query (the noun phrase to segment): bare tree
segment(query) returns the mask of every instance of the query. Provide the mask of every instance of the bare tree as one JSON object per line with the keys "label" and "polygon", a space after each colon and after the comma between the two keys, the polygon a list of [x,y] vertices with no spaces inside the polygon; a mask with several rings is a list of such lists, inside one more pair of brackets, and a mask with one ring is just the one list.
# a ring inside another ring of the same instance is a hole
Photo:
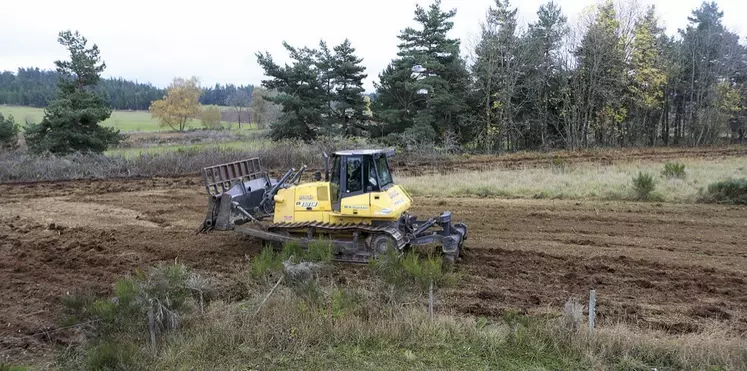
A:
{"label": "bare tree", "polygon": [[245,90],[236,90],[235,92],[228,96],[225,103],[233,108],[237,115],[238,127],[241,128],[241,115],[244,110],[248,108],[250,102],[250,98],[248,94]]}

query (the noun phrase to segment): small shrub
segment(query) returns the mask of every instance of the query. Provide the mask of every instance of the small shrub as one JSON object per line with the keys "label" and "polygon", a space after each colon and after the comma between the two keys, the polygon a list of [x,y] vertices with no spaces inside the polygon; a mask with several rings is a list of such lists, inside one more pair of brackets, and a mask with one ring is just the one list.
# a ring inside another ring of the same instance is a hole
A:
{"label": "small shrub", "polygon": [[641,200],[647,200],[652,199],[652,194],[656,187],[656,183],[652,175],[645,173],[639,172],[638,175],[633,177],[633,181],[634,189],[636,195],[636,199]]}
{"label": "small shrub", "polygon": [[304,258],[306,253],[299,243],[296,241],[292,241],[283,244],[283,248],[281,253],[279,255],[277,265],[278,269],[282,264],[282,262],[289,260],[293,263],[297,264],[301,262]]}
{"label": "small shrub", "polygon": [[124,342],[110,341],[102,341],[101,343],[87,350],[85,359],[88,369],[97,370],[109,370],[126,369],[134,366],[134,359],[140,350],[132,344]]}
{"label": "small shrub", "polygon": [[356,315],[359,313],[364,300],[363,296],[359,291],[353,290],[349,290],[334,289],[331,295],[330,314],[332,318],[339,318],[349,314]]}
{"label": "small shrub", "polygon": [[567,160],[557,155],[554,155],[551,161],[551,166],[554,171],[562,173],[565,172],[569,163]]}
{"label": "small shrub", "polygon": [[305,256],[305,260],[315,262],[324,262],[328,263],[332,261],[332,258],[334,250],[332,243],[327,241],[314,241],[310,243],[306,252]]}
{"label": "small shrub", "polygon": [[683,163],[666,163],[663,170],[662,169],[662,174],[665,178],[670,179],[676,178],[678,179],[682,179],[686,177],[685,166]]}
{"label": "small shrub", "polygon": [[0,364],[0,371],[27,371],[30,369],[24,366],[15,366],[7,364],[1,363]]}
{"label": "small shrub", "polygon": [[747,178],[741,179],[732,179],[713,183],[709,185],[707,194],[702,200],[707,201],[731,204],[747,204]]}
{"label": "small shrub", "polygon": [[425,291],[428,290],[431,281],[437,286],[447,285],[453,282],[456,276],[453,272],[443,270],[443,257],[439,254],[430,254],[426,257],[422,257],[416,251],[411,250],[405,254],[401,254],[393,249],[389,249],[384,255],[372,260],[371,264],[375,271],[384,282],[405,289],[413,286]]}
{"label": "small shrub", "polygon": [[269,272],[280,269],[282,265],[281,256],[277,254],[271,247],[265,247],[258,256],[251,261],[251,266],[250,270],[252,278],[258,278],[266,276]]}
{"label": "small shrub", "polygon": [[222,128],[221,123],[221,112],[217,106],[212,105],[204,108],[202,113],[201,122],[204,128],[210,130],[214,130]]}

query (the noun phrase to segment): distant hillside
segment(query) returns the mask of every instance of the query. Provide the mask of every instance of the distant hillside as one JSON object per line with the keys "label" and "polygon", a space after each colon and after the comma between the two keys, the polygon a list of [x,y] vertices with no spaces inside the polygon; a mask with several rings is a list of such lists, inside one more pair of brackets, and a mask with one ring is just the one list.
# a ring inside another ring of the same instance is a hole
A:
{"label": "distant hillside", "polygon": [[[20,68],[15,72],[5,71],[0,74],[0,105],[12,105],[38,107],[45,107],[56,95],[57,72],[52,70],[42,70],[35,67],[30,68]],[[142,83],[119,78],[106,78],[101,80],[98,90],[106,95],[112,109],[119,110],[147,110],[153,100],[161,99],[165,93],[165,89],[159,88],[147,83]],[[200,98],[200,103],[206,105],[225,105],[226,98],[237,90],[245,90],[251,96],[253,85],[245,85],[236,86],[232,84],[217,84],[213,87],[206,88]]]}

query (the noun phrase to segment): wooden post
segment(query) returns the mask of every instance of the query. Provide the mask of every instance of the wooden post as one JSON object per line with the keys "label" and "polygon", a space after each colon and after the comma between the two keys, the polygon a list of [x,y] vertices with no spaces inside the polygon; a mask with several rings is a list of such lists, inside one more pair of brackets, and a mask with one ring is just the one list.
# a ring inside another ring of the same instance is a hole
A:
{"label": "wooden post", "polygon": [[155,355],[157,351],[156,337],[155,326],[155,319],[154,312],[152,307],[150,307],[147,312],[149,330],[152,349],[154,353]]}
{"label": "wooden post", "polygon": [[593,338],[593,333],[595,325],[595,316],[596,298],[596,294],[595,289],[591,289],[589,296],[589,312],[588,316],[589,316],[588,322],[589,330],[589,336]]}
{"label": "wooden post", "polygon": [[203,290],[199,290],[200,298],[200,313],[203,314],[204,314],[204,303],[203,294]]}
{"label": "wooden post", "polygon": [[285,276],[281,276],[273,287],[260,304],[257,309],[253,316],[255,316],[259,313],[263,306],[279,285]]}
{"label": "wooden post", "polygon": [[434,300],[433,293],[433,280],[430,281],[429,290],[429,314],[430,318],[433,318],[433,304]]}

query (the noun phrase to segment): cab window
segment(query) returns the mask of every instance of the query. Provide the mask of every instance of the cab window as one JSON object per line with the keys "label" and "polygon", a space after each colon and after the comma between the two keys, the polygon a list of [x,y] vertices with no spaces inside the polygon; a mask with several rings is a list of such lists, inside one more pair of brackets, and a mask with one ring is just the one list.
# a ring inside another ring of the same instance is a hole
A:
{"label": "cab window", "polygon": [[393,182],[386,157],[378,157],[376,166],[378,173],[378,177],[381,188]]}
{"label": "cab window", "polygon": [[331,177],[330,182],[330,188],[331,198],[333,203],[339,201],[339,192],[341,165],[341,161],[340,157],[335,157],[333,161]]}
{"label": "cab window", "polygon": [[347,159],[346,170],[346,192],[348,193],[361,192],[363,189],[363,165],[361,157],[350,157]]}
{"label": "cab window", "polygon": [[378,182],[375,168],[374,159],[370,157],[367,162],[367,166],[368,170],[366,175],[367,177],[367,190],[371,191],[374,190],[379,190]]}

